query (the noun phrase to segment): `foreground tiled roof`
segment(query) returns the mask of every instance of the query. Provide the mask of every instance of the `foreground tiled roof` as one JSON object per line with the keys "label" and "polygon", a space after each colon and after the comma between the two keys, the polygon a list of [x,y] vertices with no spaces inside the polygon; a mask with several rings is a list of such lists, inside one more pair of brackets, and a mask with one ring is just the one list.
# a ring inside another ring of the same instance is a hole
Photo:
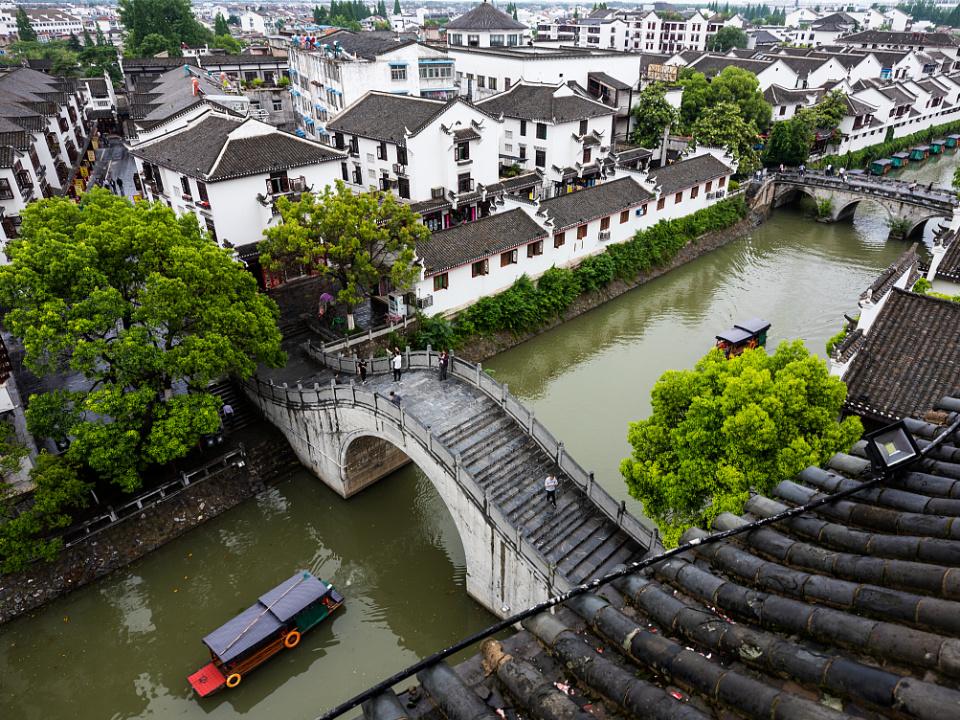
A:
{"label": "foreground tiled roof", "polygon": [[575,192],[561,195],[541,202],[539,209],[554,221],[554,231],[558,231],[602,217],[610,216],[653,199],[653,195],[645,189],[631,177],[627,176],[613,181],[607,182]]}
{"label": "foreground tiled roof", "polygon": [[649,177],[659,185],[662,195],[667,196],[713,179],[732,174],[733,170],[711,154],[705,154],[689,159],[680,161],[651,172]]}
{"label": "foreground tiled roof", "polygon": [[521,83],[517,83],[510,90],[478,103],[479,107],[495,116],[502,114],[507,117],[536,121],[566,122],[613,115],[615,110],[598,102],[576,95],[554,95],[558,90],[558,86]]}
{"label": "foreground tiled roof", "polygon": [[[614,582],[611,587],[571,599],[555,610],[523,621],[524,630],[503,640],[485,640],[480,653],[456,667],[436,664],[416,675],[421,686],[399,698],[388,692],[363,707],[366,720],[540,718],[575,720],[614,718],[705,720],[711,718],[822,720],[883,717],[943,720],[960,716],[960,522],[960,447],[956,434],[909,471],[876,488],[730,539],[707,544],[704,530],[689,530],[684,541],[699,540],[697,548]],[[742,518],[724,512],[714,523],[715,530],[729,529],[839,491],[857,487],[871,476],[860,443],[848,454],[838,453],[824,469],[812,467],[776,485],[769,496],[753,495]],[[960,400],[946,398],[937,424],[909,422],[922,447],[960,412]]]}
{"label": "foreground tiled roof", "polygon": [[955,232],[954,236],[947,249],[942,260],[937,269],[936,277],[955,282],[960,282],[960,239]]}
{"label": "foreground tiled roof", "polygon": [[957,338],[960,325],[960,304],[892,288],[880,313],[872,325],[860,350],[853,359],[844,379],[848,387],[846,406],[851,412],[881,419],[915,416],[926,411],[943,395],[960,395],[960,343]]}
{"label": "foreground tiled roof", "polygon": [[745,59],[719,55],[704,55],[689,66],[706,76],[711,77],[721,72],[724,68],[732,66],[741,68],[757,74],[773,64],[772,60]]}
{"label": "foreground tiled roof", "polygon": [[416,43],[416,38],[409,36],[399,36],[391,32],[368,31],[364,32],[355,32],[344,30],[339,30],[323,37],[322,44],[333,44],[338,42],[343,50],[353,56],[373,60],[378,56],[407,46]]}
{"label": "foreground tiled roof", "polygon": [[516,209],[494,214],[480,220],[464,224],[432,234],[430,238],[417,246],[417,255],[423,262],[426,274],[430,275],[486,258],[536,240],[546,238],[546,232],[521,209]]}

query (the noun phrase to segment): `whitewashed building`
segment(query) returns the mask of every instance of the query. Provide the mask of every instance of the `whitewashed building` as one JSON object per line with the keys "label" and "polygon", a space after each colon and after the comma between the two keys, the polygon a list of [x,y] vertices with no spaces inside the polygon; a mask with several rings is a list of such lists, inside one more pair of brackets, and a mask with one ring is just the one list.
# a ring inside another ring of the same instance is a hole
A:
{"label": "whitewashed building", "polygon": [[262,35],[266,34],[266,22],[264,16],[256,12],[248,10],[239,15],[241,29],[244,33],[248,33]]}
{"label": "whitewashed building", "polygon": [[208,106],[167,131],[131,145],[130,150],[136,161],[138,190],[148,199],[165,203],[178,214],[194,213],[210,237],[225,248],[261,241],[265,229],[279,220],[274,203],[281,196],[297,197],[307,191],[320,191],[340,178],[340,163],[346,155],[328,146],[284,132],[268,124]]}
{"label": "whitewashed building", "polygon": [[659,222],[682,216],[720,201],[725,196],[727,184],[735,169],[719,159],[724,154],[711,148],[690,159],[680,161],[649,175],[623,170],[623,177],[595,186],[544,200],[530,200],[504,195],[496,213],[474,222],[435,233],[416,250],[424,271],[414,290],[416,306],[429,315],[455,313],[485,296],[505,290],[523,275],[535,279],[552,267],[576,267],[587,257],[603,252],[609,245],[629,240],[635,233]]}
{"label": "whitewashed building", "polygon": [[329,123],[335,146],[349,154],[340,164],[342,179],[354,190],[380,189],[394,192],[398,197],[413,204],[423,203],[424,222],[434,230],[478,218],[484,213],[487,189],[500,183],[499,164],[502,123],[497,117],[458,98],[446,102],[372,91]]}
{"label": "whitewashed building", "polygon": [[484,0],[468,12],[454,19],[445,25],[447,43],[452,46],[459,46],[479,48],[495,47],[514,47],[525,45],[528,39],[529,31],[526,26]]}
{"label": "whitewashed building", "polygon": [[307,136],[328,141],[327,123],[370,91],[446,100],[456,95],[454,60],[440,49],[425,45],[408,36],[400,37],[388,32],[362,32],[337,31],[312,44],[302,37],[295,38],[289,53],[290,70],[297,125]]}
{"label": "whitewashed building", "polygon": [[544,197],[552,197],[576,186],[592,185],[599,180],[604,169],[603,163],[612,146],[615,112],[613,108],[578,94],[567,84],[542,84],[522,82],[514,85],[508,90],[478,103],[479,108],[503,120],[500,147],[500,161],[505,166],[517,165],[524,170],[539,170],[543,175]]}

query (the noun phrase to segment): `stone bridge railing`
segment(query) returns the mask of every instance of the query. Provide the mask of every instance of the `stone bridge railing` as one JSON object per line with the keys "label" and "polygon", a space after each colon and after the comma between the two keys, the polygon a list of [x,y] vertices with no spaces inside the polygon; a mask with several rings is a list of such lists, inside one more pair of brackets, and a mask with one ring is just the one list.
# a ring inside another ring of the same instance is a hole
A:
{"label": "stone bridge railing", "polygon": [[837,176],[809,170],[802,174],[792,171],[777,174],[775,179],[778,183],[827,189],[857,194],[909,204],[933,210],[942,211],[949,216],[953,214],[955,209],[960,203],[954,193],[940,189],[931,189],[896,180],[884,180],[863,175],[850,175],[844,180]]}
{"label": "stone bridge railing", "polygon": [[[625,503],[619,503],[596,481],[592,472],[588,472],[567,453],[562,442],[558,441],[530,410],[511,394],[507,385],[498,382],[483,371],[482,366],[451,355],[448,371],[450,375],[472,385],[497,403],[548,456],[554,459],[562,471],[595,506],[612,522],[646,548],[651,548],[659,544],[658,530],[648,527],[626,510]],[[355,358],[326,353],[309,342],[305,346],[308,355],[317,362],[337,372],[352,376],[355,370]],[[438,369],[438,353],[431,351],[412,351],[408,348],[405,353],[405,367],[411,370]],[[379,357],[368,361],[368,371],[372,374],[389,374],[391,370],[389,357]],[[336,385],[334,390],[344,399],[357,391],[355,386]],[[378,407],[390,406],[387,411],[393,416],[398,414],[394,405],[384,398],[380,398]],[[438,441],[431,439],[432,447],[440,447],[447,456],[453,457]],[[448,468],[456,467],[455,461],[444,458]],[[288,389],[287,392],[297,395],[301,390]],[[330,387],[316,392],[334,392]],[[399,411],[400,418],[405,415]]]}

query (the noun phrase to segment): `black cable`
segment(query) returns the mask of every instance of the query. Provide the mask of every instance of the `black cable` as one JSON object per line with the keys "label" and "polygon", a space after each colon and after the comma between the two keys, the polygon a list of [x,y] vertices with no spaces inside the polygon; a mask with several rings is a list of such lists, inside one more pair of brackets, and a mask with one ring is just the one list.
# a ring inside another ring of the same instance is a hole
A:
{"label": "black cable", "polygon": [[[881,475],[859,485],[837,493],[820,497],[803,505],[788,509],[778,514],[756,520],[748,524],[712,534],[704,538],[696,539],[654,556],[632,563],[621,569],[573,588],[562,594],[555,596],[500,621],[404,669],[321,715],[315,720],[331,720],[356,707],[425,669],[470,646],[528,618],[625,576],[703,545],[712,544],[810,511],[822,506],[873,488],[882,483],[887,477]],[[914,462],[923,458],[960,428],[960,412],[956,419],[939,435],[921,450]]]}

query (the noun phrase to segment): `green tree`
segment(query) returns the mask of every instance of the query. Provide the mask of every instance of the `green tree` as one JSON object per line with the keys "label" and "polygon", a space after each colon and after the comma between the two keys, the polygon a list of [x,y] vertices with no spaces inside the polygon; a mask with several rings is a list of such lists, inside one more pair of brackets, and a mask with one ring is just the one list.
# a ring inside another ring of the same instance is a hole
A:
{"label": "green tree", "polygon": [[98,24],[96,31],[96,46],[103,46],[108,45],[104,34],[102,30]]}
{"label": "green tree", "polygon": [[633,455],[623,460],[620,467],[631,495],[644,503],[644,512],[658,523],[668,546],[676,545],[682,532],[690,526],[709,527],[713,519],[722,512],[742,513],[750,492],[768,493],[783,480],[812,465],[820,465],[838,451],[845,450],[863,433],[860,420],[853,416],[837,422],[847,391],[841,380],[830,375],[825,362],[809,354],[800,341],[782,343],[772,355],[759,348],[728,360],[716,349],[701,359],[693,370],[667,371],[652,390],[652,414],[648,419],[630,424],[628,435]]}
{"label": "green tree", "polygon": [[19,40],[28,42],[33,41],[37,41],[38,37],[36,31],[33,29],[28,16],[26,12],[23,8],[18,6],[15,17],[16,21],[17,33]]}
{"label": "green tree", "polygon": [[707,109],[691,129],[695,144],[728,148],[738,163],[738,171],[741,175],[753,172],[760,166],[759,159],[755,146],[758,138],[758,132],[753,122],[744,120],[738,107],[732,103],[722,102]]}
{"label": "green tree", "polygon": [[401,15],[402,13],[401,5],[400,4],[400,0],[394,0],[393,13],[395,15]]}
{"label": "green tree", "polygon": [[226,19],[229,25],[237,26],[241,26],[240,18],[236,15],[232,14]]}
{"label": "green tree", "polygon": [[154,56],[160,53],[173,50],[169,39],[160,33],[150,33],[143,38],[137,46],[137,51],[139,55],[146,57]]}
{"label": "green tree", "polygon": [[75,52],[79,52],[82,48],[79,39],[75,33],[71,32],[69,38],[67,42],[67,46],[71,51]]}
{"label": "green tree", "polygon": [[[150,34],[159,34],[167,38],[166,49],[172,53],[179,53],[181,42],[191,46],[197,46],[212,41],[213,33],[198,22],[192,12],[190,0],[119,0],[118,7],[120,18],[127,32],[126,44],[133,53],[148,54],[140,45]],[[153,49],[154,44],[148,49]]]}
{"label": "green tree", "polygon": [[678,81],[682,89],[682,96],[680,108],[680,119],[682,127],[687,131],[697,120],[703,111],[710,103],[710,84],[705,75],[690,68],[684,68],[679,72]]}
{"label": "green tree", "polygon": [[229,25],[221,13],[218,13],[215,19],[214,26],[214,35],[219,36],[230,35],[230,30]]}
{"label": "green tree", "polygon": [[278,310],[270,298],[258,293],[254,276],[201,233],[194,215],[179,218],[162,203],[133,203],[96,188],[86,193],[80,205],[62,198],[40,200],[22,211],[21,235],[5,249],[11,263],[0,268],[0,306],[8,309],[4,324],[24,343],[26,367],[39,376],[72,371],[87,379],[81,388],[56,390],[32,396],[27,413],[28,426],[36,436],[72,439],[66,459],[129,491],[140,486],[140,473],[150,464],[163,464],[187,454],[201,436],[218,429],[220,400],[205,390],[211,381],[228,374],[247,379],[261,362],[277,366],[284,361],[277,324]]}
{"label": "green tree", "polygon": [[83,34],[83,41],[84,47],[89,47],[94,45],[93,39],[90,35],[88,30],[84,29]]}
{"label": "green tree", "polygon": [[385,2],[385,0],[379,0],[376,10],[375,14],[382,18],[387,18],[387,12]]}
{"label": "green tree", "polygon": [[765,162],[774,165],[783,164],[789,166],[797,166],[807,161],[813,140],[813,131],[809,122],[803,115],[799,114],[785,121],[778,122],[774,124],[768,139],[765,151]]}
{"label": "green tree", "polygon": [[952,186],[960,192],[960,168],[956,168],[952,181]]}
{"label": "green tree", "polygon": [[660,83],[651,83],[641,91],[637,104],[632,110],[633,120],[633,128],[632,141],[644,147],[652,148],[660,145],[664,129],[676,125],[679,117],[677,110],[666,100],[665,95],[666,87]]}
{"label": "green tree", "polygon": [[215,47],[223,49],[232,54],[239,54],[242,50],[244,46],[242,42],[228,34],[226,35],[219,35],[215,36],[213,42]]}
{"label": "green tree", "polygon": [[748,44],[748,38],[745,32],[738,28],[731,26],[725,26],[710,38],[708,49],[717,52],[721,52],[725,53],[734,48],[746,48]]}
{"label": "green tree", "polygon": [[738,107],[744,120],[752,123],[759,129],[769,127],[772,109],[764,98],[755,74],[736,66],[728,66],[712,79],[709,86],[708,100],[710,106],[725,102],[732,103]]}
{"label": "green tree", "polygon": [[399,202],[391,193],[373,192],[354,194],[339,180],[334,190],[327,186],[321,194],[305,194],[296,203],[281,197],[276,203],[283,222],[266,230],[266,239],[261,245],[261,262],[270,270],[299,265],[335,279],[339,286],[338,301],[349,307],[348,324],[352,328],[352,309],[374,293],[381,279],[388,279],[394,288],[403,289],[410,288],[419,276],[420,268],[415,262],[416,245],[429,239],[430,233],[409,206]]}

